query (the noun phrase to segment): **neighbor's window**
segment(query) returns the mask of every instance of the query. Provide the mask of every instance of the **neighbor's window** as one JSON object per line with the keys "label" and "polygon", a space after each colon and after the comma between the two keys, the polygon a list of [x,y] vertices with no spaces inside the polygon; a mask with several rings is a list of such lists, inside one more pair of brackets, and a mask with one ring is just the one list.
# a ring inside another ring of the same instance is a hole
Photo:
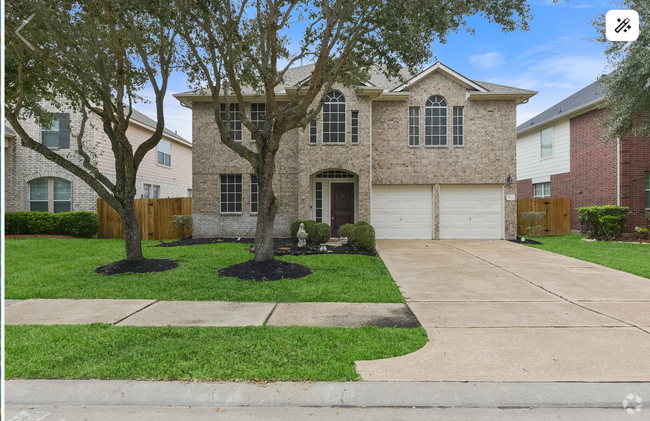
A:
{"label": "neighbor's window", "polygon": [[187,197],[193,197],[193,189],[189,188],[187,190]]}
{"label": "neighbor's window", "polygon": [[158,154],[158,164],[166,166],[171,166],[171,142],[162,140],[158,144],[157,148]]}
{"label": "neighbor's window", "polygon": [[229,174],[229,175],[220,175],[220,209],[221,213],[242,213],[242,175]]}
{"label": "neighbor's window", "polygon": [[645,208],[650,211],[650,172],[645,172]]}
{"label": "neighbor's window", "polygon": [[61,212],[69,212],[71,209],[71,182],[64,179],[53,177],[42,177],[31,181],[29,184],[30,192],[30,210],[35,211],[52,212],[56,213]]}
{"label": "neighbor's window", "polygon": [[153,185],[152,188],[152,198],[154,199],[158,199],[160,196],[160,186],[156,185]]}
{"label": "neighbor's window", "polygon": [[[251,103],[251,122],[255,125],[261,130],[263,130],[265,122],[266,114],[266,103]],[[255,141],[251,132],[251,141]]]}
{"label": "neighbor's window", "polygon": [[314,117],[314,119],[312,119],[310,123],[309,136],[309,143],[313,144],[317,143],[317,121]]}
{"label": "neighbor's window", "polygon": [[464,107],[456,106],[458,107],[453,107],[453,146],[464,146]]}
{"label": "neighbor's window", "polygon": [[409,107],[409,146],[419,146],[420,142],[420,107]]}
{"label": "neighbor's window", "polygon": [[341,92],[334,91],[327,94],[322,113],[323,115],[323,143],[345,143],[345,135],[346,129],[345,125],[346,111],[345,98]]}
{"label": "neighbor's window", "polygon": [[541,145],[541,158],[552,157],[554,153],[553,148],[553,127],[540,131]]}
{"label": "neighbor's window", "polygon": [[546,198],[551,196],[550,187],[550,182],[545,182],[547,183],[538,183],[533,185],[533,194],[535,198]]}
{"label": "neighbor's window", "polygon": [[[241,121],[239,117],[239,104],[235,103],[231,103],[229,108],[230,108],[229,116],[230,120],[230,134],[233,140],[238,141],[242,141],[242,125]],[[221,107],[221,118],[224,124],[227,125],[226,104],[222,102]]]}
{"label": "neighbor's window", "polygon": [[431,97],[426,101],[425,112],[425,146],[447,146],[447,101],[441,96],[436,95]]}
{"label": "neighbor's window", "polygon": [[149,184],[144,184],[143,189],[143,193],[142,198],[145,199],[149,199],[152,193],[151,192],[151,185]]}
{"label": "neighbor's window", "polygon": [[257,176],[253,174],[251,174],[250,185],[250,191],[251,197],[250,195],[251,206],[250,210],[251,212],[256,214],[258,211],[258,189]]}
{"label": "neighbor's window", "polygon": [[69,117],[68,113],[54,114],[54,118],[50,124],[41,126],[41,144],[50,148],[69,148],[69,130],[68,125]]}
{"label": "neighbor's window", "polygon": [[354,110],[356,111],[351,111],[351,143],[358,143],[359,141],[359,120],[358,122],[359,115],[359,111]]}

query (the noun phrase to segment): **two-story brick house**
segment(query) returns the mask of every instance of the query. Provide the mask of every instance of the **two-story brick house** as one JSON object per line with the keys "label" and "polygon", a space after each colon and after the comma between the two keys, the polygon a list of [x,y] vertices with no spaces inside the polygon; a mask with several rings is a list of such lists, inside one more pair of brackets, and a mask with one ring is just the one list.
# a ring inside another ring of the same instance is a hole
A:
{"label": "two-story brick house", "polygon": [[646,212],[650,210],[650,137],[628,134],[619,139],[603,140],[604,130],[598,122],[608,111],[603,107],[606,96],[604,86],[599,82],[594,82],[519,126],[517,146],[517,178],[519,198],[544,197],[571,197],[571,231],[580,231],[580,221],[576,208],[585,206],[606,205],[628,206],[630,211],[623,232],[632,232],[636,226],[647,226]]}
{"label": "two-story brick house", "polygon": [[[9,212],[30,210],[56,212],[86,210],[95,211],[98,196],[89,186],[76,176],[34,151],[21,145],[19,137],[12,131],[6,130],[10,137],[5,136],[5,210]],[[157,147],[147,153],[138,169],[137,197],[148,198],[185,197],[192,194],[191,164],[192,160],[192,144],[169,129],[165,129],[162,139]],[[81,164],[82,159],[78,152],[75,134],[79,131],[82,120],[82,114],[71,110],[51,109],[56,118],[50,127],[41,126],[33,119],[23,120],[23,126],[28,134],[72,161]],[[110,142],[102,129],[102,121],[94,114],[86,124],[83,141],[85,151],[91,156],[102,173],[114,180],[115,162]],[[154,132],[156,122],[134,109],[127,135],[135,149]]]}
{"label": "two-story brick house", "polygon": [[[288,236],[290,223],[297,219],[311,219],[331,224],[335,236],[339,225],[363,220],[372,223],[378,238],[401,239],[447,239],[458,238],[499,239],[516,237],[516,156],[516,106],[528,100],[536,92],[471,80],[439,62],[416,75],[404,74],[407,83],[388,79],[376,71],[369,81],[356,89],[338,86],[329,93],[320,116],[304,129],[298,129],[284,135],[277,159],[274,187],[281,204],[275,226],[275,236]],[[191,91],[174,96],[193,110],[193,135],[194,237],[251,236],[256,232],[257,186],[250,164],[220,142],[209,95],[204,91]],[[313,67],[309,65],[291,69],[276,95],[287,97],[296,83],[309,77]],[[234,111],[244,106],[255,124],[265,109],[265,100],[252,92],[245,92],[246,103],[232,105]],[[231,124],[238,140],[255,148],[250,136],[233,111]]]}

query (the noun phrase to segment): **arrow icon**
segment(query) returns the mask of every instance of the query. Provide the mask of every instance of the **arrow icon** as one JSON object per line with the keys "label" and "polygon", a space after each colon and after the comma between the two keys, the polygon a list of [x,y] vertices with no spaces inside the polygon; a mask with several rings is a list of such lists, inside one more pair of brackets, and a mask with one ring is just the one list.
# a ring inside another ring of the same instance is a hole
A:
{"label": "arrow icon", "polygon": [[20,30],[28,24],[35,15],[35,13],[34,13],[27,19],[16,29],[15,33],[30,49],[35,50],[35,49],[32,44],[27,41],[19,32]]}

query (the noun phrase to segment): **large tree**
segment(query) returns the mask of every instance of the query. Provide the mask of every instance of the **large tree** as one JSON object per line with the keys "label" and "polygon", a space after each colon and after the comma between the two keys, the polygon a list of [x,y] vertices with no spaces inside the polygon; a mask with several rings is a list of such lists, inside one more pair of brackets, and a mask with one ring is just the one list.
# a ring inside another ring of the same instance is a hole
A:
{"label": "large tree", "polygon": [[605,44],[606,48],[605,52],[609,66],[614,70],[610,73],[602,76],[598,79],[606,86],[606,98],[604,106],[610,111],[600,122],[606,130],[606,140],[621,137],[630,132],[642,133],[650,136],[650,2],[645,1],[623,0],[619,6],[611,8],[625,10],[630,9],[638,11],[640,21],[640,34],[638,39],[630,43],[619,41],[608,41],[605,35],[605,16],[601,15],[593,22],[598,34],[597,41]]}
{"label": "large tree", "polygon": [[[358,86],[368,79],[370,69],[376,65],[389,77],[396,78],[403,65],[414,69],[432,59],[432,41],[445,42],[447,33],[461,29],[472,31],[465,21],[467,16],[481,15],[508,31],[527,28],[527,21],[530,17],[527,0],[473,0],[469,1],[405,0],[177,0],[178,31],[187,48],[187,67],[191,82],[208,89],[214,109],[214,120],[219,130],[220,138],[216,139],[250,162],[258,180],[259,202],[255,243],[255,260],[259,262],[273,259],[273,228],[278,205],[273,186],[276,157],[284,135],[289,131],[306,126],[321,110],[327,93],[336,82],[348,86]],[[230,133],[230,113],[221,114],[221,103],[244,103],[243,88],[253,88],[267,102],[264,126],[259,128],[251,122],[243,107],[239,107],[239,118],[255,139],[255,147],[251,148],[233,139]],[[287,70],[303,60],[314,64],[311,77],[299,84],[288,100],[276,98],[276,87],[282,84]]]}
{"label": "large tree", "polygon": [[[135,0],[22,0],[8,2],[6,9],[6,55],[5,116],[20,138],[22,145],[40,154],[81,179],[117,211],[123,222],[127,261],[144,261],[139,227],[134,208],[137,171],[145,155],[157,145],[162,138],[164,126],[163,102],[166,94],[169,77],[177,55],[176,35],[170,28],[164,5],[155,1]],[[70,109],[82,116],[80,124],[69,128],[76,144],[78,155],[52,150],[33,137],[25,128],[26,119],[35,119],[39,124],[48,125],[53,119],[52,108]],[[131,121],[133,104],[143,99],[137,93],[147,88],[153,91],[157,117],[155,131],[136,149],[130,141],[128,130]],[[83,142],[93,115],[99,117],[102,129],[109,141],[116,165],[112,174],[102,173],[97,165],[97,156],[94,146]],[[14,32],[29,19],[19,34]]]}

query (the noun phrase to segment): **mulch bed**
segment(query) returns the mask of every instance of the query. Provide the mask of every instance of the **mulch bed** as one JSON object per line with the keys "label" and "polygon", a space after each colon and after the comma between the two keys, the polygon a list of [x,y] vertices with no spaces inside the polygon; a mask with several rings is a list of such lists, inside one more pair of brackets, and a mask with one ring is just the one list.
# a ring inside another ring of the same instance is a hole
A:
{"label": "mulch bed", "polygon": [[253,260],[220,269],[218,272],[220,276],[229,277],[234,277],[245,280],[266,281],[272,281],[284,279],[295,279],[304,277],[314,272],[311,269],[302,265],[282,261],[274,260],[263,262],[257,262]]}
{"label": "mulch bed", "polygon": [[[508,240],[508,241],[520,244],[528,244],[537,245],[542,244],[541,242],[527,238],[522,238],[522,237],[517,236],[517,239],[515,240]],[[523,242],[524,239],[526,240],[524,241]]]}
{"label": "mulch bed", "polygon": [[14,239],[35,238],[51,238],[68,239],[72,239],[76,238],[71,236],[57,235],[5,235],[5,239]]}
{"label": "mulch bed", "polygon": [[169,259],[144,259],[146,260],[138,261],[121,260],[96,268],[95,272],[104,275],[110,275],[130,273],[148,273],[168,271],[178,267],[178,263],[176,261]]}
{"label": "mulch bed", "polygon": [[[332,247],[327,245],[327,252],[320,251],[320,246],[316,244],[308,244],[302,248],[297,247],[297,240],[290,238],[274,238],[274,252],[276,256],[287,255],[301,255],[324,254],[355,254],[372,256],[376,256],[377,252],[368,252],[359,250],[352,246],[348,245]],[[189,236],[188,238],[171,242],[161,243],[153,247],[172,247],[209,244],[231,243],[254,244],[254,238],[201,238],[195,239]]]}

